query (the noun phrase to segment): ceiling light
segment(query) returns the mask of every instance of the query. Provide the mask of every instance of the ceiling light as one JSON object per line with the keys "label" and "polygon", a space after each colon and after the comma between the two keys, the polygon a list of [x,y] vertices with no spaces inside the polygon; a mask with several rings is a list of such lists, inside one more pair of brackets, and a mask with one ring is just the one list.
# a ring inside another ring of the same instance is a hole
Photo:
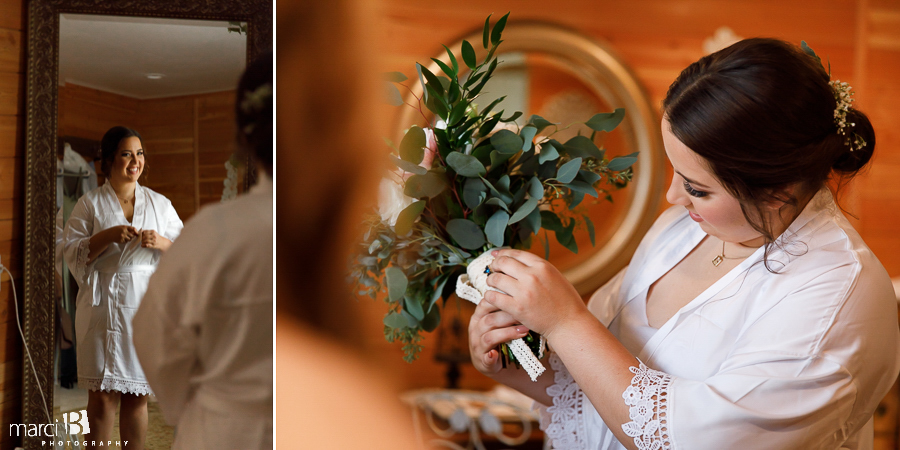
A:
{"label": "ceiling light", "polygon": [[156,80],[160,79],[164,77],[164,74],[158,73],[150,73],[146,74],[147,79]]}

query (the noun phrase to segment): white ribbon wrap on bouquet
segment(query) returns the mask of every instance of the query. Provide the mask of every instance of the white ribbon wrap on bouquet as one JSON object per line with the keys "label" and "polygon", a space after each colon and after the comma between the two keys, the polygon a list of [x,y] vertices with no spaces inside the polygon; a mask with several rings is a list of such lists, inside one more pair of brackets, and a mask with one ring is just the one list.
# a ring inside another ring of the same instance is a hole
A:
{"label": "white ribbon wrap on bouquet", "polygon": [[[484,293],[490,290],[503,293],[502,291],[487,285],[486,281],[488,274],[484,271],[494,260],[490,250],[475,259],[469,264],[466,275],[462,275],[457,279],[456,295],[477,305],[484,298]],[[516,339],[508,342],[509,348],[515,357],[526,370],[532,381],[536,381],[538,376],[546,370],[539,359],[543,354],[543,350],[545,346],[545,339],[541,335],[539,355],[536,357],[522,338]]]}

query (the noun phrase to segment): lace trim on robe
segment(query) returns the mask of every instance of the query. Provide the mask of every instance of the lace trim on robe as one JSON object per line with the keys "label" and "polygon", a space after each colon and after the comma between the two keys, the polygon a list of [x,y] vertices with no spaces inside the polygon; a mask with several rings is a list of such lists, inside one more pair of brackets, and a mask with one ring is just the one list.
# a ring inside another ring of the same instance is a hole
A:
{"label": "lace trim on robe", "polygon": [[639,450],[671,450],[671,443],[668,428],[668,388],[673,378],[666,373],[649,369],[644,363],[639,361],[639,367],[629,367],[630,371],[635,374],[630,385],[621,396],[629,407],[629,416],[631,421],[621,426],[628,436],[633,438],[636,446]]}
{"label": "lace trim on robe", "polygon": [[152,391],[148,383],[108,378],[98,379],[87,378],[79,376],[78,383],[79,387],[93,391],[105,391],[109,392],[116,391],[123,393],[137,395],[151,395]]}
{"label": "lace trim on robe", "polygon": [[553,402],[552,406],[539,408],[541,414],[540,427],[545,433],[555,450],[582,450],[586,447],[584,442],[585,430],[584,418],[582,412],[583,393],[560,359],[555,353],[550,353],[549,362],[555,373],[554,384],[546,389],[547,394],[551,397]]}
{"label": "lace trim on robe", "polygon": [[86,281],[92,272],[91,262],[89,260],[90,246],[90,238],[80,240],[76,252],[76,262],[79,269],[83,270],[84,278]]}

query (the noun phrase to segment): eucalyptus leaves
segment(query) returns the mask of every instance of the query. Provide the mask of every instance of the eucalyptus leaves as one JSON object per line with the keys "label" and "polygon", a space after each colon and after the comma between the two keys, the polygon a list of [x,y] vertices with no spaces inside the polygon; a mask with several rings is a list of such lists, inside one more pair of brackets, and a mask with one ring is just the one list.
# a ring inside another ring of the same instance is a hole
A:
{"label": "eucalyptus leaves", "polygon": [[[504,117],[502,97],[481,108],[476,102],[500,62],[495,56],[509,13],[490,26],[490,16],[485,20],[482,45],[487,55],[479,62],[472,44],[463,40],[461,49],[462,65],[445,45],[448,63],[432,58],[440,69],[438,75],[417,63],[418,82],[423,85],[423,94],[413,106],[426,116],[423,106],[434,115],[427,128],[412,125],[389,157],[398,170],[390,173],[382,184],[383,193],[379,216],[371,216],[360,252],[351,270],[360,294],[377,298],[385,292],[389,311],[384,320],[386,339],[402,341],[407,361],[413,361],[420,350],[421,331],[432,331],[440,324],[439,298],[445,301],[454,291],[456,280],[474,256],[492,247],[530,248],[534,236],[539,236],[549,257],[548,230],[569,250],[578,253],[574,237],[576,226],[584,224],[594,245],[593,225],[586,215],[576,212],[585,196],[610,198],[607,190],[624,187],[631,179],[636,154],[609,159],[595,143],[595,134],[612,132],[624,118],[625,109],[595,115],[583,123],[592,131],[590,136],[576,136],[562,143],[552,136],[566,128],[534,114],[519,126],[520,111]],[[387,83],[390,102],[404,104],[397,86],[408,89],[406,76],[391,72]]]}

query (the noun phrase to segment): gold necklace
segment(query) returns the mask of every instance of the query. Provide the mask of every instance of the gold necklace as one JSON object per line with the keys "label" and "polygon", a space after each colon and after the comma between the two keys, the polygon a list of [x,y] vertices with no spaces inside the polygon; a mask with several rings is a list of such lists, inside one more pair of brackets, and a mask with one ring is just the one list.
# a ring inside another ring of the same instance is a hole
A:
{"label": "gold necklace", "polygon": [[717,267],[726,259],[743,259],[747,257],[726,257],[725,254],[725,241],[723,241],[723,246],[721,254],[716,256],[712,261],[712,264],[716,267]]}

